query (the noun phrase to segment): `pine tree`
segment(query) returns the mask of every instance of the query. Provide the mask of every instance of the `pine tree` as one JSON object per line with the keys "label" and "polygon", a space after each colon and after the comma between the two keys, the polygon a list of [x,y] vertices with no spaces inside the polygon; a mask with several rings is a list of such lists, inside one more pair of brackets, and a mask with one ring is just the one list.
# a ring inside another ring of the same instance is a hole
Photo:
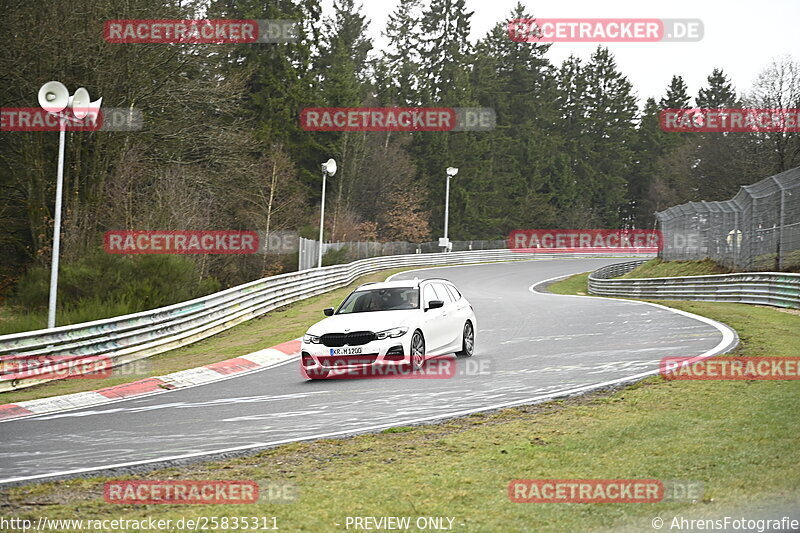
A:
{"label": "pine tree", "polygon": [[682,77],[678,75],[674,75],[672,78],[666,94],[659,102],[662,109],[683,109],[688,107],[691,98],[688,95],[688,89]]}
{"label": "pine tree", "polygon": [[577,58],[570,57],[563,63],[559,73],[559,102],[565,122],[565,131],[572,168],[577,182],[578,194],[576,211],[573,215],[580,224],[598,223],[606,227],[617,227],[622,224],[623,211],[627,203],[626,183],[632,170],[633,156],[633,145],[637,108],[631,83],[617,68],[615,60],[607,48],[598,47],[584,67]]}
{"label": "pine tree", "polygon": [[708,87],[701,88],[696,99],[696,105],[700,108],[728,108],[735,107],[737,103],[737,98],[735,90],[732,83],[726,74],[720,69],[714,68],[711,75],[707,76]]}
{"label": "pine tree", "polygon": [[648,99],[637,134],[635,171],[630,180],[632,205],[630,211],[635,223],[641,227],[653,227],[653,213],[669,206],[697,199],[697,181],[694,171],[697,155],[699,136],[695,133],[664,132],[660,126],[659,115],[665,109],[688,109],[689,101],[686,84],[680,76],[674,75],[657,107],[654,99]]}
{"label": "pine tree", "polygon": [[469,97],[469,75],[471,68],[472,48],[468,39],[473,12],[467,11],[465,0],[432,0],[430,5],[423,15],[421,21],[422,40],[421,55],[421,68],[423,75],[421,86],[424,104],[430,105],[447,106],[463,105]]}
{"label": "pine tree", "polygon": [[[732,197],[742,183],[740,150],[743,142],[747,142],[747,134],[709,133],[695,133],[697,144],[697,163],[691,171],[697,185],[697,197],[704,199],[720,198],[729,193]],[[707,78],[708,86],[700,89],[695,102],[699,108],[732,108],[740,106],[732,83],[722,70],[715,68]]]}
{"label": "pine tree", "polygon": [[653,98],[648,98],[644,107],[634,143],[634,168],[629,180],[629,194],[631,202],[629,208],[631,219],[635,226],[641,228],[655,228],[654,212],[673,205],[695,198],[695,186],[691,168],[695,161],[696,145],[695,134],[683,134],[663,132],[660,125],[660,107]]}
{"label": "pine tree", "polygon": [[479,178],[472,181],[469,190],[469,212],[464,216],[479,232],[478,223],[501,235],[516,227],[547,227],[557,222],[553,197],[560,174],[558,165],[561,137],[557,127],[558,113],[555,104],[556,94],[555,70],[545,55],[551,45],[515,42],[508,38],[508,21],[521,18],[528,19],[533,17],[518,3],[505,22],[499,23],[476,45],[473,90],[480,104],[496,111],[498,128],[481,135],[486,154],[480,163]]}
{"label": "pine tree", "polygon": [[[433,0],[423,13],[420,24],[420,74],[419,101],[423,106],[444,107],[469,107],[475,104],[471,93],[472,47],[468,40],[472,14],[465,6],[465,0]],[[413,134],[414,142],[413,148],[418,164],[421,180],[428,190],[428,200],[434,232],[440,231],[442,226],[445,189],[444,170],[447,166],[455,165],[462,169],[451,190],[451,213],[458,213],[460,208],[456,205],[462,201],[461,189],[476,172],[475,162],[480,156],[480,149],[475,145],[479,138],[473,132],[420,132]],[[451,216],[452,237],[458,239],[461,220]]]}
{"label": "pine tree", "polygon": [[355,0],[335,0],[333,5],[334,13],[333,18],[326,20],[326,36],[320,46],[320,51],[316,67],[319,74],[323,96],[328,106],[357,106],[364,100],[368,86],[368,69],[367,56],[373,45],[367,34],[368,21],[361,11],[361,6],[355,6]]}
{"label": "pine tree", "polygon": [[420,32],[421,16],[420,10],[421,0],[400,0],[399,4],[389,16],[386,28],[383,34],[389,41],[388,47],[383,51],[382,55],[375,63],[376,90],[379,101],[384,105],[415,106],[420,104],[420,97],[418,93],[420,85],[420,50],[422,45]]}
{"label": "pine tree", "polygon": [[[338,107],[358,107],[365,101],[369,85],[367,56],[373,45],[367,34],[367,19],[361,12],[361,6],[356,7],[354,0],[335,0],[334,5],[334,16],[326,21],[326,37],[320,46],[320,52],[317,64],[321,96],[327,106]],[[366,133],[362,132],[320,132],[316,135],[321,145],[326,146],[329,154],[337,159],[339,169],[333,181],[332,214],[332,233],[336,233],[340,216],[351,209],[351,201],[356,194],[357,171],[364,157]]]}
{"label": "pine tree", "polygon": [[266,4],[260,0],[213,0],[209,6],[207,16],[211,18],[254,19],[282,19],[302,21],[297,41],[292,43],[251,43],[225,47],[217,47],[214,51],[223,77],[232,73],[246,72],[248,76],[249,99],[248,106],[250,115],[256,122],[256,134],[265,146],[282,145],[289,151],[306,183],[315,185],[319,177],[317,164],[326,151],[317,142],[314,135],[301,129],[298,118],[302,109],[320,102],[318,86],[312,66],[314,49],[319,38],[321,11],[319,0],[283,0]]}

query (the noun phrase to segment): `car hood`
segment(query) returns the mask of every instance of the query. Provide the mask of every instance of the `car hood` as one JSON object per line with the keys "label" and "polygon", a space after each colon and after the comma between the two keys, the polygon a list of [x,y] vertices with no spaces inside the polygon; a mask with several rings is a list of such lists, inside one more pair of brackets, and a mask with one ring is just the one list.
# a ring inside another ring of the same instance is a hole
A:
{"label": "car hood", "polygon": [[403,326],[411,326],[415,321],[415,317],[421,310],[406,310],[380,311],[336,315],[326,318],[310,327],[307,333],[318,336],[328,333],[343,333],[347,328],[350,332],[359,331],[371,331],[376,332]]}

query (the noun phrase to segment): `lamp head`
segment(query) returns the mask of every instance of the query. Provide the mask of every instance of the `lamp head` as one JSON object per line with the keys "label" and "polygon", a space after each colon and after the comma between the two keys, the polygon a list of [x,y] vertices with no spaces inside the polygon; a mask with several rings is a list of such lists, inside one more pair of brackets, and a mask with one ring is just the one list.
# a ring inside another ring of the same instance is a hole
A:
{"label": "lamp head", "polygon": [[455,176],[458,172],[458,168],[452,167],[448,167],[446,170],[447,175],[451,177]]}

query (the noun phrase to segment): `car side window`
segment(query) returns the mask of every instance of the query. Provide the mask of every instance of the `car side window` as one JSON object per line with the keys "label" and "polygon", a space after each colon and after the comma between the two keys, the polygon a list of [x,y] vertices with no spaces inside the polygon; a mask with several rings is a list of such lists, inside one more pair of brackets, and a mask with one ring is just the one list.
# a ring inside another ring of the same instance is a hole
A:
{"label": "car side window", "polygon": [[455,287],[450,285],[445,285],[446,288],[449,292],[453,299],[453,301],[457,301],[461,299],[461,295]]}
{"label": "car side window", "polygon": [[429,305],[430,301],[439,299],[433,289],[432,285],[428,283],[423,290],[423,295],[424,307],[426,310]]}
{"label": "car side window", "polygon": [[447,305],[453,302],[453,300],[451,296],[448,292],[443,284],[435,283],[434,286],[435,291],[438,295],[438,299],[443,301]]}
{"label": "car side window", "polygon": [[338,313],[352,313],[360,296],[356,294],[351,294],[345,301],[341,306]]}

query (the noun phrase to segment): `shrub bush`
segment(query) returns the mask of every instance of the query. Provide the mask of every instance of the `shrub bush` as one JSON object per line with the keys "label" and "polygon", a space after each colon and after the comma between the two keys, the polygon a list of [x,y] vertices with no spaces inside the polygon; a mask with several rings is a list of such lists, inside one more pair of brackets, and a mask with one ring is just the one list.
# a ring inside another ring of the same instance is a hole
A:
{"label": "shrub bush", "polygon": [[[142,311],[173,304],[206,295],[220,290],[220,283],[212,277],[201,278],[198,270],[191,258],[174,255],[145,255],[135,256],[113,255],[99,251],[83,257],[76,262],[62,264],[59,272],[57,317],[59,325],[75,323]],[[45,316],[49,298],[49,267],[34,267],[24,274],[7,302],[17,310],[15,314]],[[20,324],[30,324],[31,317],[20,317]],[[8,324],[0,329],[8,333]]]}

